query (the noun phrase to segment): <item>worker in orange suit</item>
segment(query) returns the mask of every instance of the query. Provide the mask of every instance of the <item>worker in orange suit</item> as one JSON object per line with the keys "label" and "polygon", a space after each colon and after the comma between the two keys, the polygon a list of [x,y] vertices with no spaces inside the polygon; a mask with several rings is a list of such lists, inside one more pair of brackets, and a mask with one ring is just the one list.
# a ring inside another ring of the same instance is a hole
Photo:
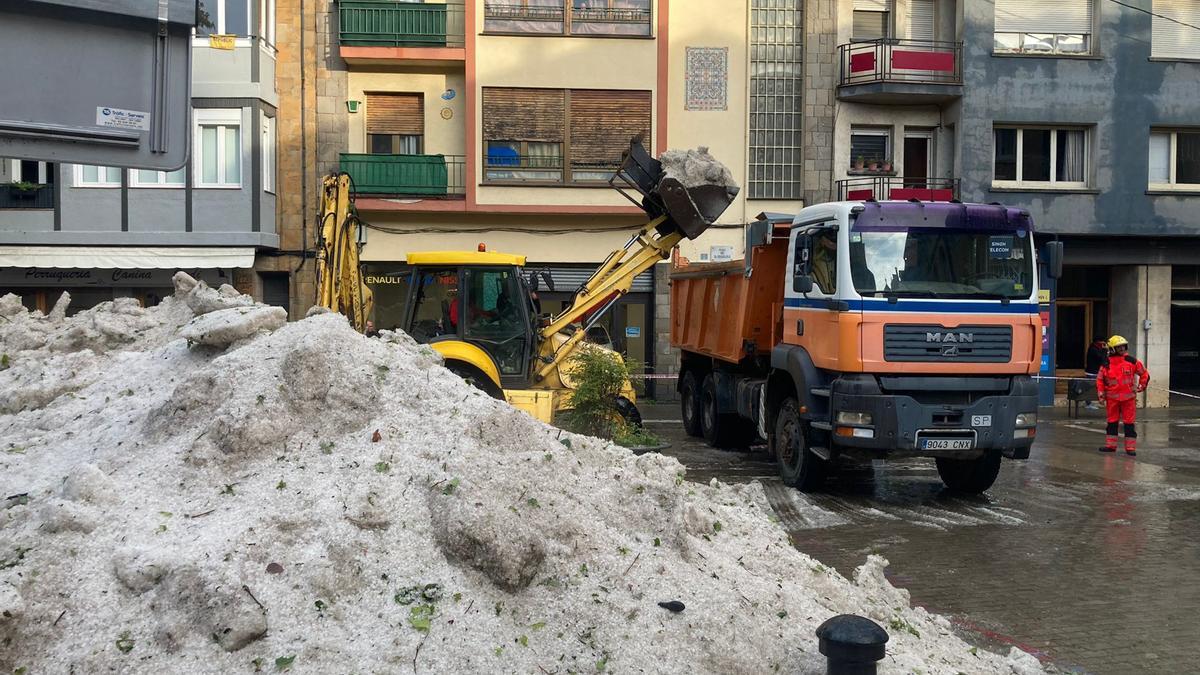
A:
{"label": "worker in orange suit", "polygon": [[1124,451],[1131,456],[1136,455],[1137,432],[1135,427],[1136,407],[1136,394],[1145,391],[1149,382],[1149,375],[1145,365],[1128,352],[1128,340],[1118,335],[1112,335],[1107,344],[1112,353],[1107,364],[1100,368],[1096,381],[1099,400],[1105,403],[1107,410],[1106,444],[1100,452],[1116,452],[1118,444],[1118,423],[1124,423],[1125,442]]}

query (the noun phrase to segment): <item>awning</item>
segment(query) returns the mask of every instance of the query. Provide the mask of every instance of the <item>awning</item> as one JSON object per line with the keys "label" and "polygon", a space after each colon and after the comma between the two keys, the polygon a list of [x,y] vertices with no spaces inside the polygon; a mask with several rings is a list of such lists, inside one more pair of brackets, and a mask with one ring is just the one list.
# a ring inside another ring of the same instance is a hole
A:
{"label": "awning", "polygon": [[255,249],[247,247],[95,247],[73,246],[11,246],[0,246],[0,267],[128,269],[205,269],[252,268],[254,263]]}

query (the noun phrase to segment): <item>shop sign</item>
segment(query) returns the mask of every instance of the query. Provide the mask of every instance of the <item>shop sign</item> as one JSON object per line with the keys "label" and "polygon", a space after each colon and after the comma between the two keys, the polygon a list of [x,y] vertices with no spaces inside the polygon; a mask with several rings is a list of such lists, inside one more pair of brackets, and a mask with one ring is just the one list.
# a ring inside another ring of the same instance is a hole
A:
{"label": "shop sign", "polygon": [[[172,285],[172,278],[177,270],[157,269],[67,269],[43,268],[0,268],[0,286],[18,287],[77,287],[81,286],[114,287],[160,287]],[[228,271],[222,277],[217,270],[203,269],[184,270],[193,277],[204,280],[211,285],[225,283],[229,280]]]}
{"label": "shop sign", "polygon": [[733,246],[723,245],[715,245],[710,247],[710,261],[715,262],[727,262],[732,261],[734,251]]}
{"label": "shop sign", "polygon": [[625,329],[625,336],[628,338],[639,338],[641,335],[641,327],[637,326],[626,326]]}

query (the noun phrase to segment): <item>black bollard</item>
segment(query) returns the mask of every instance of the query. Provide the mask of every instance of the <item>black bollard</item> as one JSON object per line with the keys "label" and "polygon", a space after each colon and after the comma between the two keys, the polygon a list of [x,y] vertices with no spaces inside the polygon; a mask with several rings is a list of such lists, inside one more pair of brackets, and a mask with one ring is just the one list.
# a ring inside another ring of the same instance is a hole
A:
{"label": "black bollard", "polygon": [[885,645],[889,637],[883,628],[869,619],[855,615],[843,614],[828,619],[817,628],[816,634],[819,639],[819,652],[827,657],[827,675],[877,675],[877,662],[885,657]]}

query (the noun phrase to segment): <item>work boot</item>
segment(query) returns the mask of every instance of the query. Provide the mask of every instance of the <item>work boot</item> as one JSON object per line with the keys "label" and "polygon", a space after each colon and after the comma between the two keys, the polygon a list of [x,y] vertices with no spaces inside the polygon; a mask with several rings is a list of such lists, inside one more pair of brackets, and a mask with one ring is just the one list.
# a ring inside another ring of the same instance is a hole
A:
{"label": "work boot", "polygon": [[1128,456],[1136,456],[1137,452],[1134,450],[1126,449],[1125,452]]}
{"label": "work boot", "polygon": [[1116,435],[1112,433],[1111,428],[1109,433],[1106,437],[1105,446],[1099,448],[1099,451],[1109,453],[1117,451],[1118,439]]}

